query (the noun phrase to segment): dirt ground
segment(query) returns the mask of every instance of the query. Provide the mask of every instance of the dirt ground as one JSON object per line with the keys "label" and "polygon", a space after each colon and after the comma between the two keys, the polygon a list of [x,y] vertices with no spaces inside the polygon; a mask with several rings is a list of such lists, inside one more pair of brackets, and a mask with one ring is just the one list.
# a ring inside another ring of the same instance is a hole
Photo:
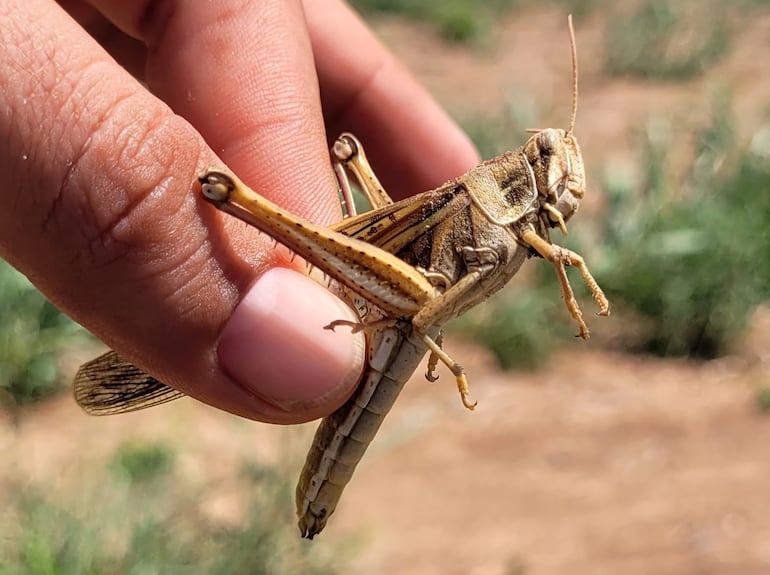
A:
{"label": "dirt ground", "polygon": [[770,419],[755,414],[752,387],[768,373],[724,363],[705,364],[632,358],[602,351],[572,349],[559,354],[546,370],[532,374],[504,374],[469,364],[480,405],[476,414],[463,413],[448,394],[415,381],[379,440],[384,442],[411,426],[411,437],[368,461],[349,488],[330,537],[345,537],[345,530],[367,529],[370,539],[353,572],[446,574],[569,573],[770,573],[770,499],[767,486],[770,469]]}
{"label": "dirt ground", "polygon": [[[755,407],[755,389],[770,379],[770,367],[760,356],[770,338],[770,312],[764,311],[745,354],[706,363],[634,357],[575,343],[557,354],[546,369],[534,372],[500,372],[486,351],[454,339],[445,345],[465,361],[479,405],[473,414],[462,407],[449,374],[431,386],[418,375],[411,380],[355,475],[327,529],[310,544],[353,550],[345,573],[392,573],[500,575],[531,574],[761,574],[770,572],[770,416],[760,414]],[[129,438],[176,445],[181,476],[217,487],[197,504],[216,521],[239,521],[239,498],[228,486],[243,460],[276,461],[307,446],[315,424],[292,428],[254,424],[186,400],[145,412],[107,419],[85,417],[66,396],[28,412],[16,431],[7,422],[0,424],[0,451],[5,471],[47,483],[53,490],[76,491],[86,469],[107,457]]]}
{"label": "dirt ground", "polygon": [[[314,545],[337,544],[352,539],[364,541],[348,569],[350,573],[489,574],[770,574],[770,416],[760,416],[754,405],[756,387],[769,382],[770,318],[761,309],[739,355],[705,363],[632,356],[606,350],[596,342],[567,344],[542,371],[519,373],[500,373],[486,352],[455,339],[446,344],[467,368],[479,407],[474,414],[463,409],[447,373],[434,386],[413,378],[352,481],[335,516]],[[770,18],[765,11],[736,36],[730,53],[705,75],[682,84],[607,78],[600,68],[606,22],[600,14],[580,21],[576,32],[582,72],[578,129],[589,175],[614,162],[630,165],[636,161],[635,133],[654,114],[681,117],[695,125],[709,115],[713,87],[721,82],[732,86],[738,131],[746,137],[767,117],[770,81],[765,55],[770,54]],[[0,450],[5,466],[39,478],[55,471],[66,478],[68,468],[105,455],[126,437],[174,438],[189,474],[223,473],[244,454],[279,457],[281,447],[307,439],[311,425],[300,431],[245,422],[188,401],[116,419],[87,419],[67,398],[35,408],[17,430],[0,421]],[[547,124],[565,125],[569,111],[570,64],[563,13],[545,10],[513,16],[502,22],[492,50],[473,51],[444,44],[421,27],[390,19],[377,23],[382,38],[451,111],[460,114],[472,109],[498,110],[512,90],[525,90],[539,100]],[[228,515],[227,496],[205,502],[213,514]],[[604,324],[614,320],[590,320],[601,342]]]}

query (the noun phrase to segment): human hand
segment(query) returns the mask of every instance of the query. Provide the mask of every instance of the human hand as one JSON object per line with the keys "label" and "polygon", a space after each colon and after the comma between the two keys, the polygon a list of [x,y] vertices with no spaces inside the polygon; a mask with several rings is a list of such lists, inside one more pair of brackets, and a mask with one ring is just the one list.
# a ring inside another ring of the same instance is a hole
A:
{"label": "human hand", "polygon": [[27,275],[52,301],[126,358],[167,384],[212,405],[249,418],[278,423],[295,423],[328,414],[351,394],[363,366],[363,337],[342,329],[333,333],[321,327],[336,319],[357,319],[349,308],[303,274],[269,238],[218,212],[202,201],[194,183],[203,167],[226,165],[259,192],[297,215],[325,224],[340,219],[336,188],[329,162],[324,120],[331,136],[348,129],[362,138],[386,186],[398,197],[431,188],[477,163],[471,143],[340,0],[234,2],[161,2],[5,0],[0,5],[4,31],[0,46],[0,135],[4,143],[0,156],[4,185],[0,214],[0,255]]}

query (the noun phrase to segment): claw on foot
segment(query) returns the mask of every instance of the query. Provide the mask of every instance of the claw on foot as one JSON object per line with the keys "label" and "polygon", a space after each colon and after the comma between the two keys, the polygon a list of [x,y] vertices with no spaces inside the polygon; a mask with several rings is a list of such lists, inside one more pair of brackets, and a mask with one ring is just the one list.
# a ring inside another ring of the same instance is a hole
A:
{"label": "claw on foot", "polygon": [[351,328],[351,332],[354,334],[361,332],[369,333],[378,329],[383,329],[396,326],[398,323],[398,319],[387,318],[366,322],[358,322],[346,320],[334,320],[323,328],[334,332],[336,327],[342,326]]}
{"label": "claw on foot", "polygon": [[468,409],[472,411],[474,410],[478,403],[477,401],[471,401],[469,398],[469,389],[466,377],[463,371],[462,373],[456,375],[458,389],[460,393],[462,402],[464,406]]}
{"label": "claw on foot", "polygon": [[582,257],[578,254],[560,246],[552,244],[537,234],[532,227],[522,232],[522,238],[536,251],[543,257],[554,265],[567,309],[579,328],[578,337],[588,340],[590,333],[582,317],[582,313],[576,300],[573,291],[566,274],[565,266],[574,266],[578,268],[600,309],[598,315],[607,317],[610,313],[610,305],[605,295],[591,274]]}
{"label": "claw on foot", "polygon": [[469,388],[464,369],[445,352],[441,349],[440,345],[426,334],[422,336],[423,341],[431,352],[431,357],[429,360],[429,370],[426,376],[430,381],[429,375],[432,376],[431,369],[431,364],[435,369],[435,365],[439,360],[449,368],[455,377],[456,381],[463,405],[470,410],[474,410],[478,402],[469,400]]}
{"label": "claw on foot", "polygon": [[359,332],[365,328],[365,326],[363,323],[346,320],[335,320],[330,323],[323,328],[326,330],[335,331],[335,328],[340,326],[347,327],[351,328],[351,332],[354,334]]}
{"label": "claw on foot", "polygon": [[[429,357],[427,369],[425,376],[426,380],[432,383],[440,379],[436,372],[437,365],[440,359],[439,355],[431,350]],[[440,330],[435,340],[435,343],[440,349],[443,343],[443,331]]]}

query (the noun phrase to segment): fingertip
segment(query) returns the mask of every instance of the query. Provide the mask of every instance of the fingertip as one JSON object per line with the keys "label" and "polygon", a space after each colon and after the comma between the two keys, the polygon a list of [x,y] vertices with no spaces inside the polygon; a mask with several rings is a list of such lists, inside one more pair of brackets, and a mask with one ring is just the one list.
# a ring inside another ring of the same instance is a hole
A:
{"label": "fingertip", "polygon": [[329,413],[349,396],[359,379],[364,363],[365,337],[345,329],[333,331],[322,329],[336,319],[358,321],[357,315],[351,309],[327,290],[309,278],[289,269],[275,268],[262,275],[243,298],[223,330],[218,345],[218,357],[222,369],[240,385],[271,404],[287,412]]}

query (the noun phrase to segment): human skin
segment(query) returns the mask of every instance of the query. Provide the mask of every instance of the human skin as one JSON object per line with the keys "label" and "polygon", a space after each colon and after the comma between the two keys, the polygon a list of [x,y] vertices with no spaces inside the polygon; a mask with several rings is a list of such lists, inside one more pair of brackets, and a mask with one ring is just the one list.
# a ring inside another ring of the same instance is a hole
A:
{"label": "human skin", "polygon": [[431,188],[477,164],[477,154],[467,138],[346,5],[338,0],[282,0],[197,2],[100,0],[56,3],[51,0],[0,0],[3,34],[0,44],[0,173],[4,174],[0,203],[0,255],[29,277],[54,303],[129,360],[162,381],[206,403],[248,418],[275,423],[297,423],[329,414],[351,394],[363,366],[363,335],[322,329],[334,319],[356,319],[351,309],[305,275],[304,268],[269,238],[219,212],[202,200],[195,176],[207,166],[228,166],[254,189],[295,214],[326,225],[341,218],[326,139],[345,129],[358,134],[386,186],[396,198]]}

